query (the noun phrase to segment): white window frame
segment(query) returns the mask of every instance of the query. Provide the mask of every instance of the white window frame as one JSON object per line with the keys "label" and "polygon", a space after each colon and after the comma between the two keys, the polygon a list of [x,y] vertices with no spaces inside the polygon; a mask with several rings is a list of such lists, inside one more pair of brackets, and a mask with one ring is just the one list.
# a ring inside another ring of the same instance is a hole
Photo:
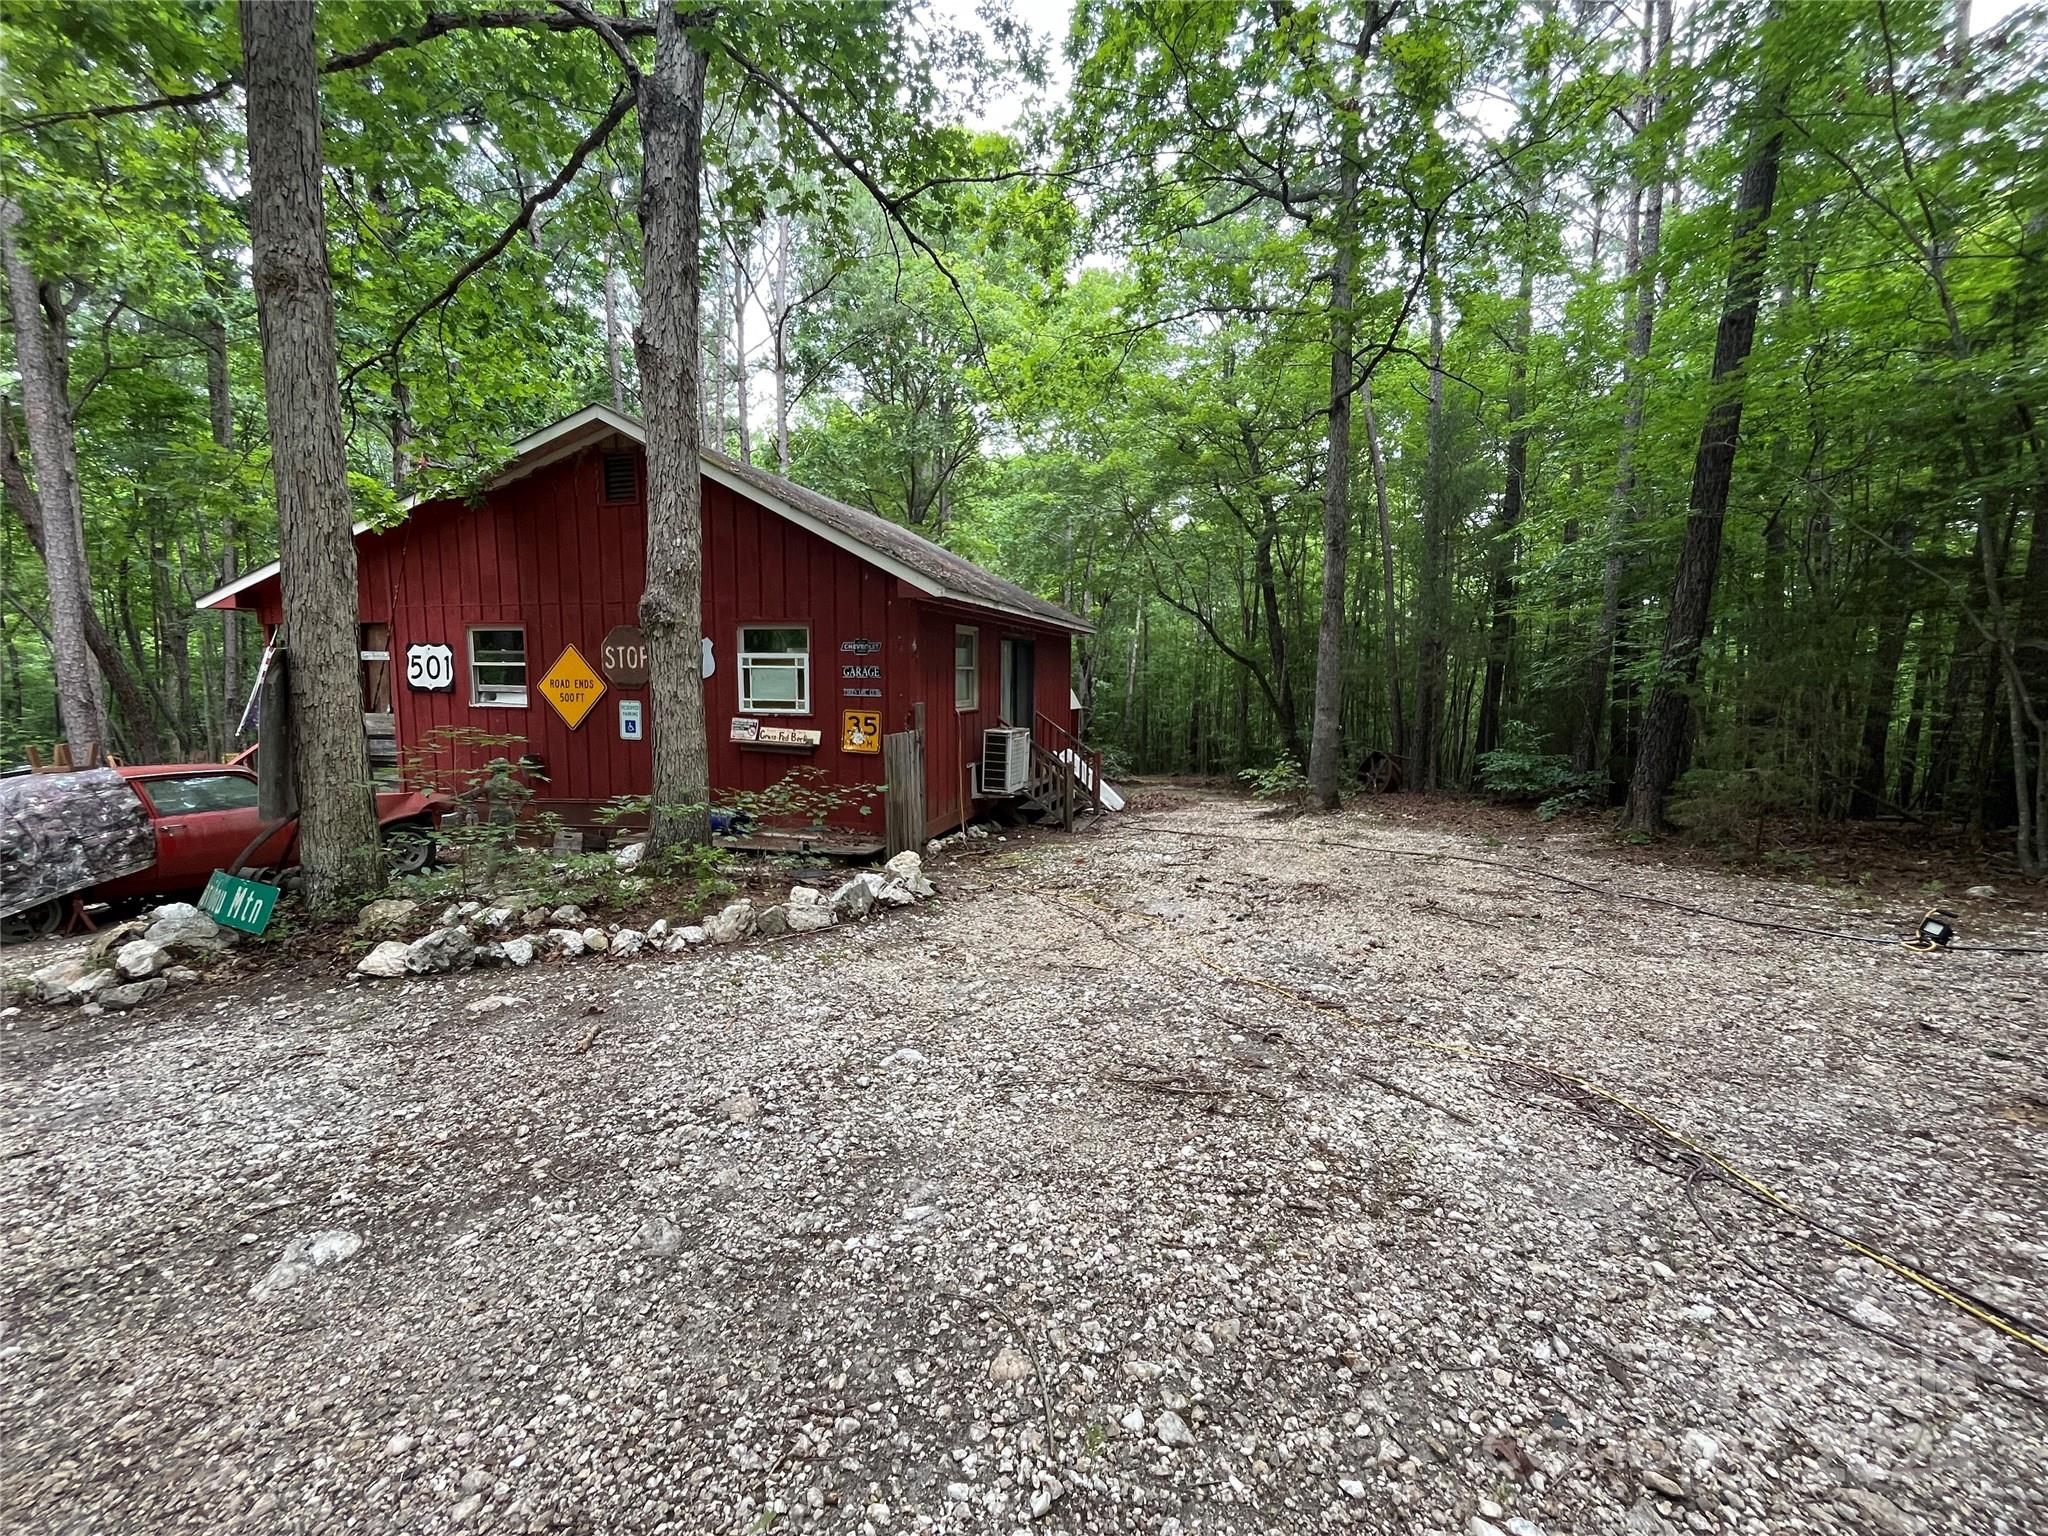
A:
{"label": "white window frame", "polygon": [[[472,708],[523,709],[530,706],[530,663],[524,624],[492,623],[468,626],[466,632],[466,651],[469,673],[469,700]],[[487,633],[516,632],[520,637],[520,665],[522,679],[516,699],[509,697],[509,685],[489,685],[505,691],[508,696],[486,698],[483,692],[484,686],[478,676],[478,665],[509,666],[513,663],[501,661],[479,662],[476,647],[477,635]]]}
{"label": "white window frame", "polygon": [[[954,632],[955,711],[968,712],[979,710],[979,626],[956,625]],[[969,643],[969,660],[963,668],[960,658],[960,642],[964,637]],[[966,681],[966,698],[962,697],[962,678]]]}
{"label": "white window frame", "polygon": [[[807,624],[759,622],[740,626],[738,633],[738,671],[739,713],[744,714],[772,714],[806,716],[815,712],[810,673],[811,631]],[[772,700],[756,701],[750,693],[754,667],[761,662],[779,668],[786,663],[794,663],[798,697],[795,702]],[[802,650],[752,650],[747,643],[749,632],[800,630],[805,638]]]}

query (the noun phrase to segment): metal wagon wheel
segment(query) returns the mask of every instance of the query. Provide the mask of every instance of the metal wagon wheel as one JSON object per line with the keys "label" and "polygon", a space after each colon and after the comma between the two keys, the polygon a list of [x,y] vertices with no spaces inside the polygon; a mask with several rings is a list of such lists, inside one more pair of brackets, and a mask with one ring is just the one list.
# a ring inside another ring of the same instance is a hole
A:
{"label": "metal wagon wheel", "polygon": [[56,931],[63,917],[64,903],[63,898],[52,898],[0,919],[0,944],[25,943],[48,936]]}
{"label": "metal wagon wheel", "polygon": [[1374,794],[1394,793],[1400,789],[1403,777],[1399,761],[1384,751],[1374,749],[1369,751],[1360,766],[1359,777],[1361,788],[1366,792]]}

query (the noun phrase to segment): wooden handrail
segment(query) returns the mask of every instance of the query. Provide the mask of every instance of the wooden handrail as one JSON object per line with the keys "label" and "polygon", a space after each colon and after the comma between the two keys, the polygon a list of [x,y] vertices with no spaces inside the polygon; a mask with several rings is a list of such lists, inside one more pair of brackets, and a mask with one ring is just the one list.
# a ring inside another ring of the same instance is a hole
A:
{"label": "wooden handrail", "polygon": [[[1074,774],[1074,765],[1084,765],[1087,770],[1087,792],[1092,814],[1099,817],[1103,814],[1101,795],[1102,776],[1101,753],[1087,747],[1070,729],[1040,712],[1034,712],[1033,745],[1039,747],[1042,734],[1047,744],[1041,749],[1062,765],[1070,776]],[[1064,754],[1072,754],[1072,765],[1064,761]]]}

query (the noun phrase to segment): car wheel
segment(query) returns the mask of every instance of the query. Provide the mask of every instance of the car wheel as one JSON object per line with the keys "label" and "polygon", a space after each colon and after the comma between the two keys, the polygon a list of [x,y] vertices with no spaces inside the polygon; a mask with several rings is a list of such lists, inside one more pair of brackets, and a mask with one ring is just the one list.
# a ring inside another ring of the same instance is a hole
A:
{"label": "car wheel", "polygon": [[54,898],[0,919],[0,943],[10,944],[27,942],[48,936],[56,930],[63,916],[63,902]]}
{"label": "car wheel", "polygon": [[395,876],[417,874],[429,868],[435,862],[435,843],[431,827],[423,821],[407,821],[393,824],[384,830],[383,841],[388,871]]}

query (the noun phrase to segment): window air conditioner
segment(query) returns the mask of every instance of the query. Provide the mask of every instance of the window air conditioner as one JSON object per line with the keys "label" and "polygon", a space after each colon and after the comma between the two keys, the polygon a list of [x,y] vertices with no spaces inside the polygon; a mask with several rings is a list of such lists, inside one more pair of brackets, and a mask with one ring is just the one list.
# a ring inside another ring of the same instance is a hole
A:
{"label": "window air conditioner", "polygon": [[1026,727],[1006,727],[985,730],[981,763],[981,785],[983,794],[989,796],[1015,795],[1024,791],[1029,782],[1031,733]]}

